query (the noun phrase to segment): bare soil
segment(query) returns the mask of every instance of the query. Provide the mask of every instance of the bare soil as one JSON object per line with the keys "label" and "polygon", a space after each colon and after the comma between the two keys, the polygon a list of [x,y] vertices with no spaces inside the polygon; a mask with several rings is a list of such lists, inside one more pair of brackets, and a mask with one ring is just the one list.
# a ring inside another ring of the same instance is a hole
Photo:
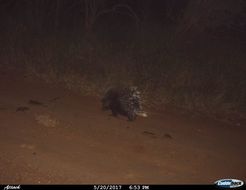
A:
{"label": "bare soil", "polygon": [[149,118],[138,117],[136,121],[130,122],[124,117],[120,116],[116,118],[111,116],[110,112],[102,112],[100,101],[97,97],[86,97],[78,93],[67,90],[61,86],[48,84],[29,76],[25,76],[18,72],[10,72],[1,69],[0,76],[0,184],[75,184],[116,183],[127,184],[132,183],[159,184],[209,184],[223,178],[234,178],[246,181],[246,137],[246,125],[231,125],[208,119],[204,117],[198,117],[191,115],[180,115],[166,111],[160,112],[149,110]]}

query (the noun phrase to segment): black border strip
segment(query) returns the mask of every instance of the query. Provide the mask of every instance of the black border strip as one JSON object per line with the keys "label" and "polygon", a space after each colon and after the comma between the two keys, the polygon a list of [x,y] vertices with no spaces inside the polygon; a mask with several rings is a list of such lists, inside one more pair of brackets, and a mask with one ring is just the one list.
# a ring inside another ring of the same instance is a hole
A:
{"label": "black border strip", "polygon": [[[80,189],[97,190],[158,190],[156,189],[169,190],[179,189],[181,190],[185,189],[190,190],[225,190],[229,188],[222,188],[215,185],[159,185],[139,184],[128,184],[130,185],[122,184],[97,184],[93,185],[89,184],[85,185],[42,185],[12,184],[4,184],[0,185],[0,190],[42,190],[51,188],[52,189],[60,189],[58,190],[66,189],[70,190],[77,189],[82,190]],[[245,183],[242,187],[234,188],[232,189],[239,190],[246,190],[246,188]],[[17,188],[12,188],[15,187]]]}

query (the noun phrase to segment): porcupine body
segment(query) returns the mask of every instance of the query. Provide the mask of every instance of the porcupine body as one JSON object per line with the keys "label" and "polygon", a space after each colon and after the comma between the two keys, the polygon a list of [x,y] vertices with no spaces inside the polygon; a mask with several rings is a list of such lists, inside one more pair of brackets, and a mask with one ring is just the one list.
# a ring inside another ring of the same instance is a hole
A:
{"label": "porcupine body", "polygon": [[113,115],[116,116],[119,114],[123,115],[128,117],[129,121],[133,121],[135,120],[137,116],[147,117],[147,113],[142,110],[142,99],[141,94],[137,88],[138,87],[113,87],[115,88],[110,88],[106,93],[102,99],[102,104],[103,110],[111,110]]}

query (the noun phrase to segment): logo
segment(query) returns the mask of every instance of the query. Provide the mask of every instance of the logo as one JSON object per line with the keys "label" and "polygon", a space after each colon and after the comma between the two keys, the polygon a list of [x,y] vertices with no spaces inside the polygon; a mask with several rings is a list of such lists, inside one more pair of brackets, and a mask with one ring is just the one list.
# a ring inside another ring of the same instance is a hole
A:
{"label": "logo", "polygon": [[225,188],[235,188],[243,186],[244,182],[240,180],[236,179],[223,179],[216,181],[215,184],[220,187]]}

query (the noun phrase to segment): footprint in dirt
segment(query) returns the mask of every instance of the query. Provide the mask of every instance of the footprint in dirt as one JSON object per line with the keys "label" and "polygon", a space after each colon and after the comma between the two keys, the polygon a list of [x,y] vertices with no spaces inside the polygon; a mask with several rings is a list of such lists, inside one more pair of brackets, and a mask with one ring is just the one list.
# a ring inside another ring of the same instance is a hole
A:
{"label": "footprint in dirt", "polygon": [[[142,134],[148,136],[152,138],[158,138],[156,134],[152,132],[148,131],[143,131]],[[161,137],[168,139],[173,139],[173,138],[170,134],[166,133]]]}
{"label": "footprint in dirt", "polygon": [[166,133],[163,135],[163,138],[172,139],[174,138],[170,135],[171,134]]}
{"label": "footprint in dirt", "polygon": [[147,131],[143,131],[142,134],[147,136],[151,138],[157,138],[156,134],[152,132]]}
{"label": "footprint in dirt", "polygon": [[[36,100],[30,99],[28,102],[29,105],[38,106],[42,106],[47,107],[47,105],[46,105],[42,102]],[[24,112],[30,110],[30,108],[26,106],[21,106],[16,108],[16,112]],[[54,102],[60,99],[60,97],[57,97],[50,99],[49,102]],[[1,108],[0,106],[0,111],[3,110],[5,110],[5,108]]]}
{"label": "footprint in dirt", "polygon": [[24,112],[30,110],[30,108],[25,106],[21,106],[17,108],[16,107],[16,112],[21,112],[19,111]]}
{"label": "footprint in dirt", "polygon": [[29,102],[27,102],[31,105],[40,106],[45,106],[44,103],[41,102],[36,100],[29,100]]}
{"label": "footprint in dirt", "polygon": [[[30,100],[29,99],[28,104],[38,106],[45,106],[43,103],[35,100]],[[26,106],[21,106],[16,108],[16,112],[24,112],[30,110],[30,108]]]}
{"label": "footprint in dirt", "polygon": [[[35,100],[31,99],[31,101],[30,99],[28,103],[31,105],[38,106],[42,106],[46,107],[47,105],[45,103]],[[60,99],[62,98],[60,97],[55,97],[48,100],[50,102],[55,102]]]}
{"label": "footprint in dirt", "polygon": [[54,102],[62,98],[60,97],[55,97],[49,100],[50,102]]}

